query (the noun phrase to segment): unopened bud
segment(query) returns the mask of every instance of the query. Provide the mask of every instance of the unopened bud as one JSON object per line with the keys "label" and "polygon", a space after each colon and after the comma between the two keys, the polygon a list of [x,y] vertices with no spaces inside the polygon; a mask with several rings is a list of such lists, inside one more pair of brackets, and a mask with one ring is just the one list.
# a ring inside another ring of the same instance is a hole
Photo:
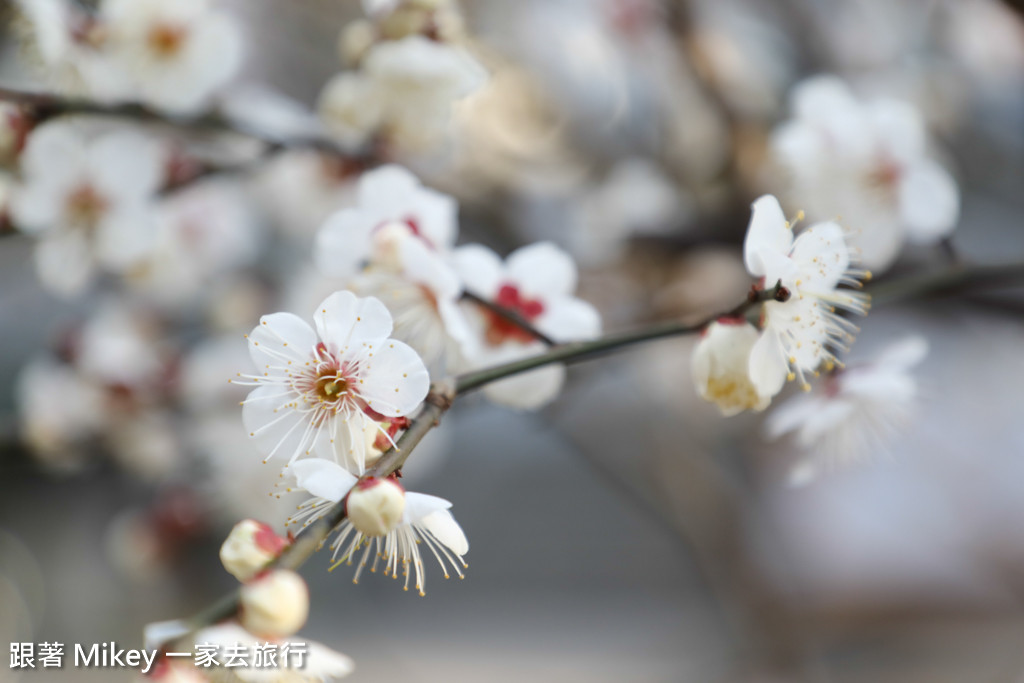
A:
{"label": "unopened bud", "polygon": [[273,570],[242,586],[240,593],[241,606],[239,620],[242,627],[258,637],[277,639],[287,637],[297,632],[304,624],[308,616],[309,604],[309,592],[304,580],[292,570]]}
{"label": "unopened bud", "polygon": [[405,497],[403,488],[395,480],[370,477],[359,481],[347,498],[347,515],[354,528],[367,536],[382,536],[396,528],[402,519],[405,507]]}
{"label": "unopened bud", "polygon": [[225,568],[240,581],[244,582],[250,579],[276,557],[288,543],[287,539],[280,537],[266,524],[247,518],[235,525],[220,549],[220,558]]}

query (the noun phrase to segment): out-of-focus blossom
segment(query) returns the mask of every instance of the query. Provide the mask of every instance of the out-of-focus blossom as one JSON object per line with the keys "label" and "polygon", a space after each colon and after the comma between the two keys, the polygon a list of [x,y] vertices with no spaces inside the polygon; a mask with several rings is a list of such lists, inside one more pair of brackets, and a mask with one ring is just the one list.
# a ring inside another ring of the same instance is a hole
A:
{"label": "out-of-focus blossom", "polygon": [[80,444],[88,438],[97,436],[104,419],[103,396],[100,388],[85,380],[70,367],[49,361],[35,360],[24,367],[17,381],[15,395],[19,408],[22,437],[34,452],[48,465],[56,469],[72,469],[79,465],[84,453]]}
{"label": "out-of-focus blossom", "polygon": [[227,180],[201,181],[177,192],[157,205],[157,245],[152,257],[131,275],[131,283],[146,292],[149,297],[165,305],[178,306],[194,302],[200,297],[208,294],[211,283],[229,274],[237,268],[251,264],[258,258],[262,235],[254,215],[247,207],[247,198],[239,184]]}
{"label": "out-of-focus blossom", "polygon": [[[468,245],[455,250],[453,261],[467,291],[515,314],[535,329],[556,342],[583,340],[597,336],[600,331],[600,316],[590,304],[573,296],[577,283],[577,269],[571,258],[563,250],[548,242],[541,242],[516,250],[503,262],[494,252],[480,245]],[[497,313],[467,301],[464,305],[475,324],[477,340],[468,351],[470,364],[479,367],[507,362],[543,351],[544,345],[532,333]],[[552,400],[561,388],[565,371],[562,366],[553,365],[489,384],[483,389],[488,397],[499,403],[520,408],[536,408]]]}
{"label": "out-of-focus blossom", "polygon": [[239,618],[241,626],[251,633],[264,638],[283,638],[293,635],[305,624],[309,609],[309,592],[305,581],[295,571],[284,569],[273,569],[256,577],[241,586],[239,597]]}
{"label": "out-of-focus blossom", "polygon": [[837,223],[819,223],[808,228],[794,239],[793,226],[785,217],[777,200],[769,194],[754,201],[752,217],[744,245],[744,261],[750,274],[762,279],[763,288],[771,288],[780,283],[786,292],[782,299],[764,302],[762,310],[763,333],[750,352],[750,376],[759,394],[772,396],[779,392],[787,379],[799,378],[805,389],[809,388],[804,375],[813,372],[821,365],[831,366],[836,361],[832,349],[846,349],[857,327],[834,312],[837,307],[862,315],[867,312],[869,299],[865,294],[837,287],[841,284],[857,286],[866,273],[851,268],[852,258],[842,230]]}
{"label": "out-of-focus blossom", "polygon": [[156,217],[151,200],[162,181],[163,157],[161,147],[151,140],[131,132],[110,133],[89,141],[79,134],[72,124],[54,122],[38,127],[30,136],[22,158],[21,170],[24,182],[14,190],[11,200],[11,218],[19,229],[40,237],[36,258],[39,274],[44,284],[61,293],[70,294],[82,288],[91,277],[97,266],[120,274],[136,265],[152,251],[156,241]]}
{"label": "out-of-focus blossom", "polygon": [[[467,566],[461,557],[469,551],[468,542],[461,528],[448,510],[452,506],[449,501],[431,495],[407,492],[400,525],[382,535],[367,536],[347,520],[342,523],[330,545],[336,565],[358,561],[354,579],[356,584],[372,553],[373,557],[372,572],[382,563],[385,573],[397,579],[400,571],[404,574],[404,588],[408,590],[410,579],[419,594],[424,595],[424,567],[420,550],[422,544],[431,550],[448,579],[448,565],[462,578],[462,568]],[[332,462],[315,458],[298,461],[290,467],[290,472],[296,479],[296,487],[307,492],[312,496],[289,521],[309,524],[346,496],[357,483],[358,478]]]}
{"label": "out-of-focus blossom", "polygon": [[773,135],[772,147],[775,158],[787,175],[787,197],[805,209],[813,220],[839,219],[852,230],[849,240],[866,268],[887,269],[897,257],[905,241],[931,244],[950,234],[958,221],[960,204],[959,191],[954,180],[943,167],[927,155],[928,137],[921,115],[907,103],[883,99],[864,102],[855,98],[844,82],[834,77],[822,76],[804,81],[792,92],[793,119],[780,126]]}
{"label": "out-of-focus blossom", "polygon": [[692,355],[692,375],[697,392],[706,400],[716,404],[724,416],[732,416],[749,409],[763,411],[770,403],[772,396],[760,393],[750,377],[750,354],[759,337],[759,331],[744,319],[721,319],[708,326]]}
{"label": "out-of-focus blossom", "polygon": [[[453,105],[482,86],[486,79],[484,68],[463,48],[433,41],[419,34],[396,40],[380,42],[371,47],[363,57],[358,75],[341,75],[329,84],[320,101],[320,112],[328,127],[338,132],[343,144],[357,144],[370,137],[374,123],[386,140],[400,149],[417,152],[431,148],[444,138],[449,128]],[[360,98],[365,109],[358,109]]]}
{"label": "out-of-focus blossom", "polygon": [[204,106],[213,92],[234,75],[241,63],[242,41],[238,27],[229,15],[212,8],[207,0],[180,0],[170,3],[160,0],[103,0],[99,15],[106,32],[105,48],[116,65],[129,76],[136,97],[145,102],[176,113],[195,113]]}
{"label": "out-of-focus blossom", "polygon": [[348,71],[336,75],[325,85],[319,96],[317,108],[331,135],[343,146],[352,150],[356,150],[368,143],[377,132],[384,117],[384,103],[372,80],[360,72]]}
{"label": "out-of-focus blossom", "polygon": [[823,467],[846,464],[872,453],[884,451],[887,441],[904,427],[911,417],[918,392],[917,382],[910,372],[927,355],[928,345],[923,337],[911,336],[900,340],[884,349],[873,361],[840,369],[824,378],[819,389],[810,394],[795,396],[772,412],[765,424],[766,433],[772,440],[791,433],[805,458],[791,474],[793,483],[805,483],[818,474]]}
{"label": "out-of-focus blossom", "polygon": [[220,548],[219,557],[226,570],[241,582],[249,581],[272,560],[277,557],[283,548],[288,545],[288,540],[277,535],[269,525],[247,518],[236,524]]}
{"label": "out-of-focus blossom", "polygon": [[360,299],[350,292],[337,292],[326,299],[314,314],[315,330],[299,317],[285,312],[264,316],[249,336],[249,349],[258,374],[244,376],[250,381],[241,383],[256,387],[244,402],[243,419],[250,436],[267,459],[282,453],[291,463],[301,456],[310,455],[342,461],[359,473],[364,469],[366,453],[364,431],[368,420],[377,423],[404,416],[417,409],[429,390],[429,374],[415,351],[403,343],[389,338],[393,320],[384,305],[374,298]]}
{"label": "out-of-focus blossom", "polygon": [[356,202],[356,182],[362,169],[358,164],[313,150],[292,150],[280,154],[265,165],[255,181],[253,191],[264,204],[284,234],[293,239],[309,239],[332,214]]}
{"label": "out-of-focus blossom", "polygon": [[452,197],[422,186],[415,176],[400,166],[388,165],[364,174],[359,181],[357,206],[339,211],[329,219],[318,234],[315,258],[320,271],[331,277],[347,277],[355,274],[367,263],[400,271],[403,264],[400,246],[407,237],[417,238],[433,251],[446,252],[453,247],[457,234],[457,204]]}
{"label": "out-of-focus blossom", "polygon": [[107,28],[101,20],[75,3],[64,0],[18,0],[19,7],[28,21],[30,51],[41,63],[45,75],[55,88],[73,95],[86,96],[105,102],[118,102],[130,99],[133,92],[132,84],[126,73],[112,60],[106,48],[108,36]]}

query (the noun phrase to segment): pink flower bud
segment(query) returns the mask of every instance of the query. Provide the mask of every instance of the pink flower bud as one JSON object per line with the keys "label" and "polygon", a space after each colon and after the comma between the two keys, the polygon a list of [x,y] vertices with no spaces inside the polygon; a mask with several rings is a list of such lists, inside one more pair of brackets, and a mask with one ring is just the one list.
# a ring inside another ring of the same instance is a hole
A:
{"label": "pink flower bud", "polygon": [[243,582],[247,581],[273,560],[288,543],[287,539],[278,536],[269,525],[250,519],[236,523],[220,550],[220,558],[227,571]]}

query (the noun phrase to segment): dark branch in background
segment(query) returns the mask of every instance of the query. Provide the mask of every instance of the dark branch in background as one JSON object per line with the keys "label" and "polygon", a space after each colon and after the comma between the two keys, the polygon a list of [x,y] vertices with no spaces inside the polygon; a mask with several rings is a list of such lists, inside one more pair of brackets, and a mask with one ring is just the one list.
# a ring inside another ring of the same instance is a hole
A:
{"label": "dark branch in background", "polygon": [[264,143],[271,150],[306,148],[313,149],[345,158],[352,158],[353,154],[328,137],[314,136],[286,138],[259,129],[218,113],[211,112],[195,117],[176,117],[137,103],[113,104],[108,105],[85,99],[64,98],[42,93],[34,93],[0,86],[0,101],[19,103],[29,108],[33,119],[38,123],[65,115],[88,115],[131,119],[143,122],[161,124],[199,134],[219,133],[241,135]]}
{"label": "dark branch in background", "polygon": [[1003,0],[1005,5],[1018,15],[1018,19],[1024,20],[1024,0]]}

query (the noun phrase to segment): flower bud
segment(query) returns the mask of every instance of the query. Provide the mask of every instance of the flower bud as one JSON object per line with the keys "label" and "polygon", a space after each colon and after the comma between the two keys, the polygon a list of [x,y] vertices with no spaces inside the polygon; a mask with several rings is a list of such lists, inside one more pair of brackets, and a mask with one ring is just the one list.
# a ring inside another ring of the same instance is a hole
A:
{"label": "flower bud", "polygon": [[240,593],[240,624],[251,633],[259,637],[274,639],[284,638],[294,634],[303,626],[308,616],[309,604],[309,592],[304,580],[292,570],[273,570],[242,586]]}
{"label": "flower bud", "polygon": [[751,380],[749,366],[751,351],[759,338],[759,333],[755,327],[742,319],[724,319],[709,325],[693,353],[692,360],[692,374],[696,390],[706,400],[716,404],[724,416],[731,416],[748,409],[760,411],[767,407],[771,400],[771,395],[761,395]]}
{"label": "flower bud", "polygon": [[360,481],[347,497],[347,515],[349,520],[356,529],[367,536],[382,536],[396,528],[402,519],[405,507],[404,489],[393,479],[381,479],[372,477]]}
{"label": "flower bud", "polygon": [[236,524],[221,547],[219,555],[224,567],[241,582],[248,581],[270,561],[275,558],[288,543],[287,539],[278,536],[269,525],[250,519],[246,519]]}

